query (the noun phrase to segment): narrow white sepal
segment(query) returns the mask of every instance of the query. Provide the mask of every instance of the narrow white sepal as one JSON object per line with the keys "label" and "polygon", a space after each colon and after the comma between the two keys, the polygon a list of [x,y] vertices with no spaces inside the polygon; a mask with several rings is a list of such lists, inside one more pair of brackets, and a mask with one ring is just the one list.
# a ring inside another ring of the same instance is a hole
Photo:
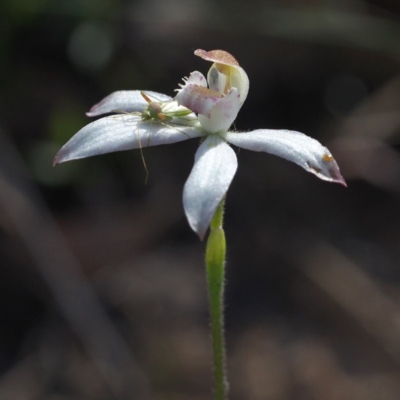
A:
{"label": "narrow white sepal", "polygon": [[119,114],[102,118],[87,125],[72,137],[60,150],[57,154],[54,159],[53,165],[72,160],[113,152],[157,145],[174,143],[192,138],[199,137],[204,134],[200,127],[195,127],[167,124],[150,121],[143,122],[140,116],[129,114]]}
{"label": "narrow white sepal", "polygon": [[339,167],[328,149],[320,144],[318,141],[300,132],[285,130],[274,130],[262,129],[249,132],[240,133],[234,132],[228,132],[223,135],[227,141],[239,147],[250,150],[257,151],[261,151],[276,155],[297,164],[321,179],[332,182],[339,183],[346,186],[345,181],[340,172]]}
{"label": "narrow white sepal", "polygon": [[[94,105],[86,115],[90,117],[98,116],[103,114],[117,112],[142,112],[148,105],[148,104],[141,94],[141,91],[137,90],[131,91],[117,91],[110,94],[98,103]],[[164,94],[151,91],[143,91],[152,101],[159,102],[172,100],[171,97]]]}
{"label": "narrow white sepal", "polygon": [[220,137],[216,135],[209,135],[196,152],[194,166],[185,184],[183,192],[183,202],[184,208],[189,224],[194,231],[203,239],[212,218],[216,209],[229,187],[237,169],[237,160],[236,155],[232,148]]}

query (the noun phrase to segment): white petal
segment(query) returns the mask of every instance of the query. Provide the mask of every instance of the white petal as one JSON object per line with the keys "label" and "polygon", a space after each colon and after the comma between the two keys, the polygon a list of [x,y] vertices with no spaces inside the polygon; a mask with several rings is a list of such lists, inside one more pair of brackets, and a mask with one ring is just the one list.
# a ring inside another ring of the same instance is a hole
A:
{"label": "white petal", "polygon": [[[91,117],[114,112],[141,112],[149,105],[138,90],[133,91],[121,91],[113,92],[91,108],[86,114]],[[154,101],[168,101],[173,99],[171,97],[164,94],[151,91],[142,91]]]}
{"label": "white petal", "polygon": [[215,103],[211,109],[209,118],[204,115],[199,115],[199,120],[201,125],[206,131],[210,133],[223,132],[227,131],[235,120],[241,106],[240,101],[240,96],[237,89],[233,88],[226,96],[220,99]]}
{"label": "white petal", "polygon": [[71,138],[61,149],[57,154],[54,159],[53,165],[67,161],[118,151],[150,146],[173,143],[204,135],[203,134],[201,128],[178,125],[159,123],[150,121],[146,122],[142,121],[140,116],[129,114],[119,114],[102,118],[87,125]]}
{"label": "white petal", "polygon": [[339,183],[346,186],[344,179],[341,174],[338,165],[327,148],[321,145],[318,141],[299,132],[286,130],[266,130],[262,129],[244,133],[228,132],[224,135],[227,141],[239,147],[250,150],[267,152],[276,155],[299,165],[309,172],[314,174],[321,179],[328,181]]}
{"label": "white petal", "polygon": [[196,153],[194,166],[184,187],[183,196],[183,203],[185,212],[189,223],[192,229],[199,235],[202,240],[217,207],[228,189],[237,169],[237,160],[234,150],[222,139],[216,135],[209,135],[199,148]]}

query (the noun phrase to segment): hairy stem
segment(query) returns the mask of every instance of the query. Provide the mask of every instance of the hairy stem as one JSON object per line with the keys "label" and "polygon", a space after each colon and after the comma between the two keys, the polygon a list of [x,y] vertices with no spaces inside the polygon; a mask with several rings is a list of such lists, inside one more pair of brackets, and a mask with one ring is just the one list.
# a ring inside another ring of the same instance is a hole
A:
{"label": "hairy stem", "polygon": [[228,388],[226,372],[226,358],[224,332],[223,303],[223,299],[225,279],[225,260],[226,248],[225,235],[222,227],[223,223],[223,211],[225,199],[223,199],[218,207],[210,224],[210,233],[207,241],[206,252],[206,265],[208,286],[212,340],[213,354],[214,387],[215,395],[215,400],[225,400]]}

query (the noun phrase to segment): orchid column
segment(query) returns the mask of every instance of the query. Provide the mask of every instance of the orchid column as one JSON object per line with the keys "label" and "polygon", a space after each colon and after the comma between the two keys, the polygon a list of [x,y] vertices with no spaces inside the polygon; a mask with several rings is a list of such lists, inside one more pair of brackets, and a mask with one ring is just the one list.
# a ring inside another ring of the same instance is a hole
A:
{"label": "orchid column", "polygon": [[68,161],[111,152],[178,142],[192,138],[201,138],[202,142],[196,152],[194,166],[184,186],[183,195],[184,210],[190,226],[202,240],[210,227],[206,251],[206,263],[213,344],[215,395],[216,400],[222,400],[226,397],[227,385],[225,366],[225,352],[223,322],[223,301],[226,243],[222,226],[223,218],[224,199],[238,167],[236,154],[228,143],[245,149],[273,154],[295,163],[323,180],[346,185],[336,162],[328,149],[314,139],[295,131],[261,129],[248,132],[237,132],[229,130],[247,96],[249,88],[249,79],[234,57],[223,50],[206,51],[197,49],[195,55],[213,63],[206,78],[199,71],[192,72],[184,81],[175,98],[159,93],[147,91],[119,91],[111,94],[90,109],[87,115],[91,117],[112,113],[117,115],[104,117],[85,126],[63,146],[54,158],[54,165]]}

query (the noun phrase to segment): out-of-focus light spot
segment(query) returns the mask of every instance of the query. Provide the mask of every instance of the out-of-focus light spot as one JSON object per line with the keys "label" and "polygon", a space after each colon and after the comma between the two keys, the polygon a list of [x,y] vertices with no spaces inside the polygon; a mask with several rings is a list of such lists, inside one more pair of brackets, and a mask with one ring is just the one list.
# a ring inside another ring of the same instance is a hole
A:
{"label": "out-of-focus light spot", "polygon": [[68,50],[68,54],[71,61],[77,68],[84,70],[93,71],[98,70],[104,67],[110,59],[112,55],[114,44],[111,36],[107,28],[97,24],[91,23],[84,23],[76,28],[72,33],[69,41]]}
{"label": "out-of-focus light spot", "polygon": [[361,101],[367,97],[368,91],[363,81],[357,77],[349,74],[350,75],[342,75],[332,78],[328,83],[325,94],[325,105],[331,113],[337,117],[343,117],[352,111]]}

